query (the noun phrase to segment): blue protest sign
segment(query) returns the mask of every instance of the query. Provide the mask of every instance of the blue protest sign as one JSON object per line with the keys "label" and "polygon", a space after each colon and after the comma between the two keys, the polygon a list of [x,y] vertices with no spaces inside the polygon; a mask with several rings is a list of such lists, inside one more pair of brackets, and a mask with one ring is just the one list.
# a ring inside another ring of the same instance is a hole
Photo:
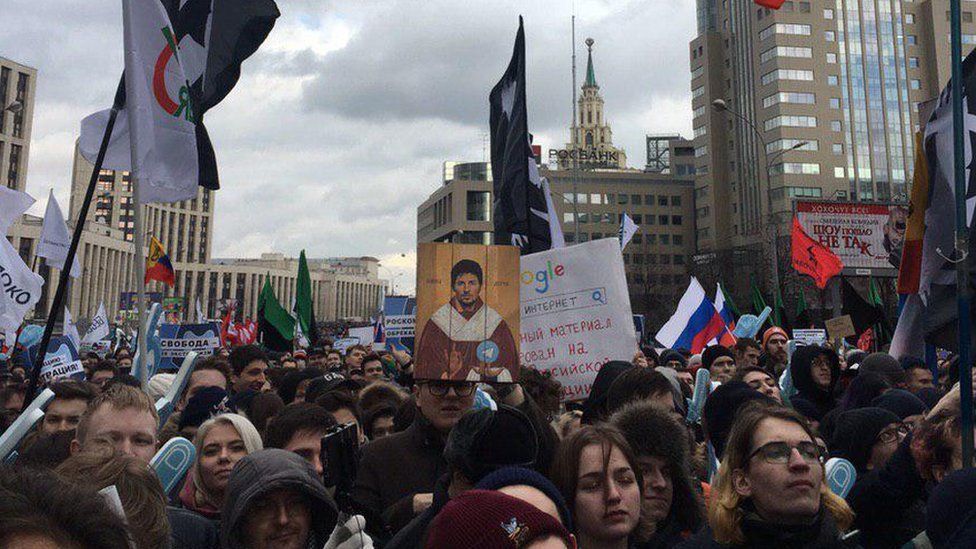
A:
{"label": "blue protest sign", "polygon": [[160,326],[159,333],[161,352],[160,371],[170,371],[178,369],[188,352],[192,351],[201,356],[211,356],[220,346],[220,329],[217,322],[210,322],[201,324],[164,324]]}
{"label": "blue protest sign", "polygon": [[61,379],[71,379],[84,380],[86,376],[77,350],[70,338],[62,336],[51,339],[41,370],[39,379],[42,384]]}
{"label": "blue protest sign", "polygon": [[387,296],[384,300],[384,311],[386,335],[386,343],[391,348],[405,349],[412,352],[414,344],[415,328],[416,299],[412,297],[400,296]]}

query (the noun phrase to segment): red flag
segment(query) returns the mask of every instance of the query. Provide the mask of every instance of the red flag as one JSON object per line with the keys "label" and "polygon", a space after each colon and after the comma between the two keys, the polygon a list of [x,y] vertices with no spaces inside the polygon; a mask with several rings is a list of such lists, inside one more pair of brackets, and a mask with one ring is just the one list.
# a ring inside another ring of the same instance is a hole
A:
{"label": "red flag", "polygon": [[777,10],[784,4],[785,0],[755,0],[756,4],[770,9]]}
{"label": "red flag", "polygon": [[794,216],[792,234],[792,265],[798,273],[812,276],[818,288],[824,289],[828,280],[840,273],[843,268],[843,263],[837,255],[805,233],[796,216]]}

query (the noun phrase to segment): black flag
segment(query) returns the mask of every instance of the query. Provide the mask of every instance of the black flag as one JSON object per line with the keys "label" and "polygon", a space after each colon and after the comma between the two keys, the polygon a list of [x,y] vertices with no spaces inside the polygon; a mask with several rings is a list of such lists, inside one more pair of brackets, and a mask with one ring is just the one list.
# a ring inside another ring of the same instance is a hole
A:
{"label": "black flag", "polygon": [[[223,99],[235,86],[240,76],[241,64],[258,49],[273,28],[276,19],[280,14],[274,0],[161,0],[171,22],[189,84],[186,100],[194,117],[198,156],[199,184],[214,191],[220,187],[214,150],[203,121],[204,114]],[[84,157],[94,163],[108,117],[108,111],[100,111],[83,120],[79,148]],[[128,164],[129,146],[127,131],[116,124],[103,167],[107,169],[123,169],[115,159],[122,158]],[[124,77],[114,103],[116,108],[123,108],[125,102]]]}
{"label": "black flag", "polygon": [[841,278],[842,286],[842,313],[846,315],[850,315],[851,319],[858,336],[868,329],[879,323],[883,322],[884,318],[884,314],[882,309],[870,303],[863,299],[855,288],[848,282],[846,278]]}
{"label": "black flag", "polygon": [[523,255],[550,249],[552,245],[546,196],[536,169],[527,122],[525,66],[525,40],[521,16],[513,53],[506,72],[489,94],[491,147],[491,165],[493,177],[493,219],[496,244],[511,244],[519,246]]}

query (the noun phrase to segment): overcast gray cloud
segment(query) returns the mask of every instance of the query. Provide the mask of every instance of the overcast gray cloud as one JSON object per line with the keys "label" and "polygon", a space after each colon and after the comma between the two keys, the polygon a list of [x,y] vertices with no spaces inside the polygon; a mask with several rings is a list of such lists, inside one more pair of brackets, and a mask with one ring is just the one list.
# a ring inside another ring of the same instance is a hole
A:
{"label": "overcast gray cloud", "polygon": [[[530,128],[544,148],[562,145],[567,139],[570,114],[570,0],[555,2],[408,0],[278,0],[282,15],[267,42],[245,65],[238,87],[206,117],[217,154],[223,187],[216,200],[215,256],[252,256],[272,250],[293,254],[304,248],[310,256],[371,255],[383,258],[386,277],[398,274],[398,289],[412,288],[417,206],[440,184],[441,163],[446,160],[481,160],[487,123],[487,94],[507,66],[520,13],[525,17]],[[40,70],[27,191],[42,199],[50,186],[66,204],[79,121],[90,112],[109,106],[122,66],[121,9],[118,1],[79,2],[72,0],[4,0],[0,54]],[[694,35],[694,3],[686,0],[576,1],[579,74],[582,82],[586,58],[583,38],[594,37],[596,72],[617,146],[626,147],[631,165],[642,165],[644,133],[690,132],[690,102],[687,45]]]}

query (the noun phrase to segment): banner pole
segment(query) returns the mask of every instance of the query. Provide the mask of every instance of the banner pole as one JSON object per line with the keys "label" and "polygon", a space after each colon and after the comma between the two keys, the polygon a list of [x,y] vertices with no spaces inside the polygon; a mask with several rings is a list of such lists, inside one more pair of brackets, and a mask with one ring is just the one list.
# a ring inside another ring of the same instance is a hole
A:
{"label": "banner pole", "polygon": [[79,211],[65,261],[59,275],[58,284],[48,316],[46,326],[40,342],[40,347],[30,373],[30,378],[24,401],[23,409],[27,408],[34,397],[43,363],[53,332],[54,327],[62,311],[70,276],[71,268],[74,263],[77,250],[93,196],[99,174],[101,170],[114,127],[118,112],[122,107],[124,96],[124,87],[120,81],[109,116],[86,192]]}
{"label": "banner pole", "polygon": [[967,187],[966,170],[964,154],[965,124],[963,117],[963,101],[961,35],[961,17],[960,0],[950,0],[951,47],[951,93],[953,122],[955,205],[955,257],[958,317],[960,395],[962,458],[962,468],[973,467],[974,442],[973,423],[972,365],[970,349],[971,338],[970,299],[968,254],[969,250],[966,203]]}

